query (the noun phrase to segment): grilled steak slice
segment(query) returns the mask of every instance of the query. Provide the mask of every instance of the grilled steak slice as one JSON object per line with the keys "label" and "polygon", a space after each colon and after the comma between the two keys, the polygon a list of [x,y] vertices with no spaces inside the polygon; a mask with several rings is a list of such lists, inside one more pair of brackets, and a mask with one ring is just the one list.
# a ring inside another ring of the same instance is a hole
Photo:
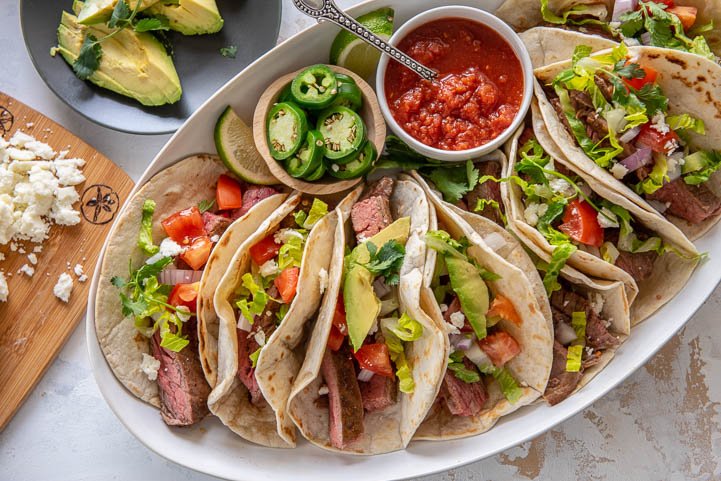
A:
{"label": "grilled steak slice", "polygon": [[590,302],[584,297],[568,289],[564,288],[553,293],[550,299],[554,323],[564,322],[570,325],[573,312],[584,312],[586,315],[586,344],[594,349],[604,349],[618,345],[619,341],[615,336],[608,332],[607,323],[591,306]]}
{"label": "grilled steak slice", "polygon": [[[472,416],[477,414],[481,411],[488,396],[484,385],[482,381],[471,383],[467,383],[457,378],[452,371],[447,370],[445,374],[439,395],[444,401],[451,414],[458,416]],[[464,359],[464,363],[468,364],[468,361]]]}
{"label": "grilled steak slice", "polygon": [[550,376],[544,395],[545,400],[551,405],[555,405],[566,399],[574,390],[582,378],[582,371],[576,372],[566,372],[567,349],[557,341],[554,340],[552,369]]}
{"label": "grilled steak slice", "polygon": [[329,435],[332,445],[337,448],[342,449],[355,440],[362,434],[364,429],[363,422],[364,412],[360,389],[356,377],[355,367],[349,353],[343,350],[335,352],[326,348],[321,367],[324,381],[329,391],[328,395],[329,407]]}
{"label": "grilled steak slice", "polygon": [[588,136],[596,142],[599,142],[607,136],[609,132],[606,120],[597,113],[594,107],[590,96],[584,92],[573,90],[569,90],[570,99],[576,112],[576,117],[586,125],[586,129]]}
{"label": "grilled steak slice", "polygon": [[366,412],[371,412],[383,410],[396,403],[398,390],[395,378],[390,378],[376,374],[367,382],[359,382],[359,385],[362,399],[363,407]]}
{"label": "grilled steak slice", "polygon": [[178,353],[166,349],[160,346],[160,335],[157,331],[151,340],[152,353],[154,357],[160,361],[157,380],[161,401],[161,415],[165,423],[172,426],[182,426],[191,425],[201,420],[208,414],[207,399],[211,389],[206,382],[198,356],[198,351],[195,318],[191,318],[183,325],[183,333],[187,335],[190,343]]}
{"label": "grilled steak slice", "polygon": [[376,234],[392,223],[392,217],[389,199],[392,191],[394,180],[385,177],[380,179],[369,187],[367,192],[363,199],[358,202],[352,207],[351,214],[351,221],[358,240],[362,241]]}
{"label": "grilled steak slice", "polygon": [[[476,212],[480,215],[487,218],[500,225],[503,226],[502,214],[504,210],[500,189],[500,183],[491,181],[481,184],[477,184],[472,191],[468,193],[465,200],[469,211]],[[501,178],[501,166],[499,162],[489,161],[476,164],[480,172],[480,176],[490,175],[496,178]],[[479,211],[475,211],[479,199],[491,200],[497,202],[502,212],[490,205],[485,206],[483,210]]]}
{"label": "grilled steak slice", "polygon": [[665,213],[679,217],[693,224],[699,223],[714,215],[718,214],[721,210],[721,198],[717,197],[708,187],[703,184],[696,186],[686,184],[682,178],[678,178],[672,182],[666,184],[653,194],[646,196],[647,199],[657,201],[668,205],[668,209]]}
{"label": "grilled steak slice", "polygon": [[570,134],[572,130],[569,123],[562,106],[558,97],[556,97],[554,91],[553,96],[549,96],[550,101],[557,115],[566,129]]}
{"label": "grilled steak slice", "polygon": [[637,283],[646,280],[652,273],[655,262],[658,256],[656,252],[632,253],[621,251],[615,263],[615,265],[630,274]]}
{"label": "grilled steak slice", "polygon": [[229,218],[209,212],[203,212],[202,217],[203,223],[208,236],[221,236],[230,225],[233,221]]}
{"label": "grilled steak slice", "polygon": [[589,303],[587,299],[568,289],[563,288],[563,289],[553,292],[550,299],[551,306],[559,310],[570,319],[574,312],[586,312],[589,307]]}
{"label": "grilled steak slice", "polygon": [[600,72],[595,74],[594,79],[595,83],[608,103],[611,103],[613,99],[614,87],[608,79],[605,73]]}
{"label": "grilled steak slice", "polygon": [[586,333],[586,344],[593,349],[600,350],[607,349],[618,345],[620,341],[612,334],[608,330],[606,321],[599,316],[596,312],[591,309],[587,310]]}
{"label": "grilled steak slice", "polygon": [[278,191],[271,187],[265,186],[248,185],[242,196],[242,207],[233,211],[232,218],[234,220],[244,215],[254,206],[262,200],[278,193]]}

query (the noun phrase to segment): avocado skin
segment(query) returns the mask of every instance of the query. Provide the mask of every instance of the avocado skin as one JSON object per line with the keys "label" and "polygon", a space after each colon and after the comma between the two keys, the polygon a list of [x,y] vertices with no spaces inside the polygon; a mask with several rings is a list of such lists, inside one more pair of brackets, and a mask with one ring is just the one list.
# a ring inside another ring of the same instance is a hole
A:
{"label": "avocado skin", "polygon": [[153,4],[144,12],[149,15],[163,15],[167,17],[169,21],[170,28],[185,35],[196,35],[216,33],[222,29],[224,23],[217,6],[215,0],[182,0],[170,1],[166,0]]}
{"label": "avocado skin", "polygon": [[489,294],[487,286],[474,265],[462,259],[446,255],[445,259],[448,272],[450,279],[451,286],[458,297],[464,314],[480,339],[486,336],[486,314],[489,308]]}
{"label": "avocado skin", "polygon": [[[171,58],[162,45],[151,33],[137,33],[129,29],[124,29],[116,35],[102,44],[102,54],[99,68],[88,79],[94,84],[125,96],[130,97],[147,106],[156,106],[175,103],[180,99],[182,92],[180,81]],[[64,11],[57,32],[58,42],[57,50],[68,64],[72,65],[77,58],[84,39],[88,33],[99,39],[112,31],[104,25],[85,26],[78,23],[75,16]],[[81,8],[81,2],[76,2],[73,8]]]}

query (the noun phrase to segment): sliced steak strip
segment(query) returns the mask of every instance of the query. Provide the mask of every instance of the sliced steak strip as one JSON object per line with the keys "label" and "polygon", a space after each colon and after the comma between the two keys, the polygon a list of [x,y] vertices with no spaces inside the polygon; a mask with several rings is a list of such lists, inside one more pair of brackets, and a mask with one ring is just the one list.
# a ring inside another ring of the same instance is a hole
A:
{"label": "sliced steak strip", "polygon": [[392,217],[389,200],[394,183],[393,179],[385,177],[380,179],[370,186],[366,193],[360,201],[354,204],[351,210],[351,219],[354,231],[356,234],[358,241],[362,241],[376,234],[392,223]]}
{"label": "sliced steak strip", "polygon": [[564,288],[553,293],[550,299],[554,323],[564,322],[570,325],[572,316],[574,312],[584,312],[586,315],[586,345],[594,349],[604,349],[618,345],[619,341],[615,336],[608,332],[607,323],[591,306],[589,301],[584,297],[568,289]]}
{"label": "sliced steak strip", "polygon": [[557,341],[554,340],[552,369],[550,376],[544,395],[545,400],[551,405],[555,405],[566,399],[574,390],[582,378],[582,371],[576,372],[566,372],[567,349]]}
{"label": "sliced steak strip", "polygon": [[338,449],[342,449],[355,440],[364,432],[364,410],[360,389],[356,377],[355,368],[349,352],[343,350],[337,351],[326,349],[322,362],[321,371],[325,383],[329,391],[328,395],[329,405],[329,435],[332,445]]}
{"label": "sliced steak strip", "polygon": [[[452,371],[447,370],[445,374],[439,395],[444,401],[451,414],[458,416],[472,416],[477,414],[481,411],[488,396],[485,386],[482,381],[471,383],[467,383],[457,378]],[[465,359],[464,362],[469,363]]]}
{"label": "sliced steak strip", "polygon": [[[502,226],[504,225],[501,214],[505,209],[501,198],[500,183],[491,181],[487,181],[482,184],[477,184],[472,191],[467,194],[465,201],[469,211],[474,212],[485,217]],[[496,178],[501,178],[501,166],[500,162],[490,161],[476,164],[480,172],[480,176],[490,175]],[[502,212],[500,212],[492,206],[488,205],[481,211],[476,212],[475,209],[479,199],[491,200],[497,202]]]}
{"label": "sliced steak strip", "polygon": [[269,197],[278,193],[276,189],[266,186],[248,185],[242,196],[242,207],[233,211],[231,218],[234,220],[244,215],[254,206],[264,199]]}
{"label": "sliced steak strip", "polygon": [[198,356],[198,350],[195,318],[192,318],[183,325],[183,333],[188,336],[190,343],[178,353],[166,349],[160,346],[160,335],[157,331],[151,340],[152,355],[160,361],[157,380],[161,401],[161,415],[165,423],[172,426],[182,426],[191,425],[201,420],[208,414],[207,399],[211,389],[206,382]]}
{"label": "sliced steak strip", "polygon": [[622,251],[621,250],[618,257],[616,260],[615,265],[630,274],[637,283],[639,283],[645,280],[652,274],[655,262],[658,256],[655,252],[633,253]]}
{"label": "sliced steak strip", "polygon": [[593,349],[600,350],[606,349],[617,346],[621,341],[608,331],[607,324],[596,312],[590,309],[587,311],[586,334],[586,344]]}
{"label": "sliced steak strip", "polygon": [[376,374],[367,382],[359,382],[359,384],[364,410],[367,412],[381,411],[396,403],[397,399],[398,388],[395,378],[390,378]]}
{"label": "sliced steak strip", "polygon": [[647,199],[656,201],[669,205],[665,213],[679,217],[693,224],[699,223],[717,214],[721,211],[721,198],[717,197],[707,186],[703,184],[696,186],[686,184],[682,178],[679,178],[665,185],[653,194],[646,196]]}
{"label": "sliced steak strip", "polygon": [[371,197],[379,196],[389,198],[392,194],[395,182],[394,178],[386,177],[382,177],[368,186],[366,190],[362,196],[359,200],[364,200]]}
{"label": "sliced steak strip", "polygon": [[208,236],[221,236],[230,225],[233,221],[229,218],[209,212],[203,212],[202,217],[203,223]]}

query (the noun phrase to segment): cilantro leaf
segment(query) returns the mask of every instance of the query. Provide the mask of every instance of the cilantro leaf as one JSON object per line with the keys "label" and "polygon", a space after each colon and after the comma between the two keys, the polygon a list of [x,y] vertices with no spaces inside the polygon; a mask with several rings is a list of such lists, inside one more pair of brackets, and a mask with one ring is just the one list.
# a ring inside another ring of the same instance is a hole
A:
{"label": "cilantro leaf", "polygon": [[433,169],[428,176],[433,182],[438,190],[442,193],[444,200],[451,203],[456,203],[464,196],[473,189],[478,182],[479,178],[479,170],[474,167],[472,162],[468,160],[465,166],[443,167]]}
{"label": "cilantro leaf", "polygon": [[399,274],[405,254],[405,246],[394,240],[388,240],[379,250],[370,240],[366,243],[370,256],[370,260],[364,267],[374,275],[382,275],[385,279],[386,284],[391,285],[397,285],[399,281]]}
{"label": "cilantro leaf", "polygon": [[248,356],[251,361],[251,367],[254,368],[257,366],[257,363],[262,347],[260,347]]}
{"label": "cilantro leaf", "polygon": [[165,30],[169,30],[169,22],[168,18],[162,15],[156,15],[158,16],[144,18],[140,19],[133,27],[136,32],[143,32]]}
{"label": "cilantro leaf", "polygon": [[219,49],[221,55],[224,57],[233,59],[236,58],[237,50],[238,52],[238,47],[234,45],[228,45],[230,46],[223,47]]}
{"label": "cilantro leaf", "polygon": [[200,201],[197,206],[201,214],[211,210],[214,208],[216,202],[215,199],[207,199]]}
{"label": "cilantro leaf", "polygon": [[[125,0],[118,0],[114,8],[110,18],[107,24],[109,28],[124,27],[129,23],[131,19],[131,11],[128,5]],[[137,2],[139,5],[140,1],[138,0]]]}
{"label": "cilantro leaf", "polygon": [[646,115],[650,118],[656,113],[660,111],[665,113],[668,108],[668,99],[658,85],[645,84],[640,90],[636,90],[635,94],[638,98],[646,106]]}
{"label": "cilantro leaf", "polygon": [[100,61],[102,57],[102,49],[96,37],[89,33],[84,39],[78,55],[72,66],[74,72],[79,79],[84,80],[88,79],[99,67]]}

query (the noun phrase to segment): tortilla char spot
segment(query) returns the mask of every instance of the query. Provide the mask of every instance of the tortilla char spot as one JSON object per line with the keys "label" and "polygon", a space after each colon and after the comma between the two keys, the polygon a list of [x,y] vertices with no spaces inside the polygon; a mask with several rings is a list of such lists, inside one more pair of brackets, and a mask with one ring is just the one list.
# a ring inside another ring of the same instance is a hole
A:
{"label": "tortilla char spot", "polygon": [[268,377],[268,380],[271,381],[272,381],[273,377],[274,377],[275,373],[271,373]]}
{"label": "tortilla char spot", "polygon": [[667,56],[667,61],[676,65],[677,65],[683,69],[686,69],[688,66],[686,62],[682,59],[673,57],[674,56]]}
{"label": "tortilla char spot", "polygon": [[139,344],[142,344],[147,342],[147,338],[144,337],[140,332],[136,332],[136,333],[133,339],[134,339],[135,342]]}
{"label": "tortilla char spot", "polygon": [[648,54],[648,57],[652,59],[656,59],[660,57],[660,55],[656,53],[652,53]]}
{"label": "tortilla char spot", "polygon": [[706,77],[702,75],[698,75],[697,77],[697,81],[700,82],[705,82],[707,81]]}
{"label": "tortilla char spot", "polygon": [[275,389],[272,385],[270,388],[270,393],[273,394],[275,393]]}
{"label": "tortilla char spot", "polygon": [[529,311],[533,314],[535,314],[537,312],[535,308],[534,304],[530,303],[528,305]]}
{"label": "tortilla char spot", "polygon": [[696,86],[695,91],[699,93],[703,92],[703,88],[700,86]]}

